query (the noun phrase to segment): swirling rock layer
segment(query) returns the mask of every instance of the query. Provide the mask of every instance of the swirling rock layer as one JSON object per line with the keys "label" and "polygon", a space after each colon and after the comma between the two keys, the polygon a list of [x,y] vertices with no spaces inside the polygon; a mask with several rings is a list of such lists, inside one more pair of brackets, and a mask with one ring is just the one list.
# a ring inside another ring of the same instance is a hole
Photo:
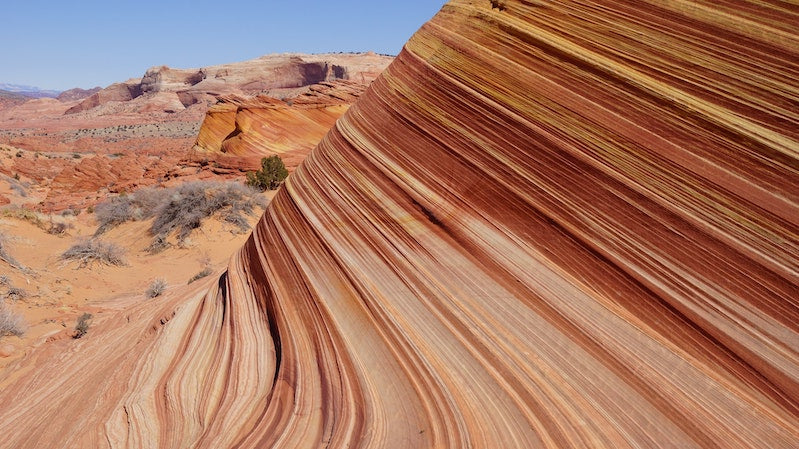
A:
{"label": "swirling rock layer", "polygon": [[363,92],[368,85],[363,83],[350,81],[336,81],[309,86],[308,91],[284,101],[266,96],[247,97],[233,96],[224,97],[216,104],[210,107],[203,122],[191,155],[191,159],[212,161],[219,167],[246,171],[259,169],[261,158],[275,154],[280,155],[290,172],[301,162],[332,126],[335,122]]}
{"label": "swirling rock layer", "polygon": [[799,440],[799,227],[797,11],[783,2],[505,1],[456,1],[451,2],[415,35],[392,65],[342,118],[282,188],[229,269],[208,292],[174,295],[132,307],[123,304],[83,340],[54,342],[35,352],[2,382],[0,432],[8,447],[234,447],[533,448],[538,447],[793,448]]}

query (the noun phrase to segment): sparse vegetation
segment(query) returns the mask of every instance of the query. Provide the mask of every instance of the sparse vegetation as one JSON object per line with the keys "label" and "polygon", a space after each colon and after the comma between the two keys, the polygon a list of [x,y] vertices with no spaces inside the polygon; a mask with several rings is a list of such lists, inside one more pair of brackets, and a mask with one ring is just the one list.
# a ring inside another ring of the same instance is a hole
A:
{"label": "sparse vegetation", "polygon": [[149,298],[154,298],[159,296],[166,290],[167,284],[165,280],[161,278],[157,278],[151,283],[146,292],[146,296]]}
{"label": "sparse vegetation", "polygon": [[13,176],[8,176],[0,173],[0,178],[1,178],[8,182],[11,189],[18,195],[22,197],[28,197],[28,188],[30,187],[30,183],[20,181],[20,174],[15,172]]}
{"label": "sparse vegetation", "polygon": [[0,216],[8,218],[13,218],[26,221],[42,229],[46,230],[46,226],[45,222],[42,218],[41,214],[18,206],[13,205],[11,206],[6,206],[0,209]]}
{"label": "sparse vegetation", "polygon": [[22,265],[14,258],[8,253],[8,239],[4,233],[0,233],[0,260],[1,260],[16,268],[22,268]]}
{"label": "sparse vegetation", "polygon": [[154,216],[159,205],[164,202],[172,189],[145,188],[137,191],[131,194],[121,194],[102,203],[96,205],[94,209],[95,217],[99,225],[95,235],[101,234],[127,221],[137,221],[150,218]]}
{"label": "sparse vegetation", "polygon": [[154,218],[150,231],[153,239],[149,252],[157,252],[169,246],[167,237],[175,233],[179,242],[183,242],[193,229],[200,227],[203,220],[217,213],[223,220],[234,225],[241,231],[247,231],[249,227],[245,216],[253,214],[256,206],[263,207],[263,200],[256,190],[238,183],[203,182],[194,181],[169,189],[148,188],[140,190],[128,195],[121,195],[95,206],[95,216],[99,225],[95,237],[127,221],[135,221]]}
{"label": "sparse vegetation", "polygon": [[76,339],[82,338],[87,333],[91,323],[92,314],[88,313],[83,313],[78,319],[72,337]]}
{"label": "sparse vegetation", "polygon": [[210,267],[205,267],[205,268],[190,278],[187,284],[190,284],[200,279],[208,276],[212,274],[212,271]]}
{"label": "sparse vegetation", "polygon": [[9,286],[5,297],[13,301],[19,300],[24,298],[28,296],[27,291],[19,287]]}
{"label": "sparse vegetation", "polygon": [[71,207],[61,211],[60,215],[64,217],[74,216],[78,216],[80,214],[81,210],[80,208],[76,207]]}
{"label": "sparse vegetation", "polygon": [[24,335],[24,334],[27,329],[26,323],[24,319],[21,315],[10,310],[2,300],[0,300],[0,337],[9,335],[20,336]]}
{"label": "sparse vegetation", "polygon": [[95,262],[118,266],[125,265],[124,254],[124,249],[113,243],[109,242],[105,242],[95,238],[81,240],[69,248],[61,255],[61,259],[78,261],[80,269]]}
{"label": "sparse vegetation", "polygon": [[68,229],[74,226],[63,222],[51,222],[49,227],[47,230],[48,233],[54,235],[64,235]]}
{"label": "sparse vegetation", "polygon": [[262,158],[261,163],[261,169],[257,171],[247,173],[247,178],[246,182],[249,186],[263,190],[275,190],[288,176],[288,172],[281,158],[277,155],[273,155],[268,157]]}

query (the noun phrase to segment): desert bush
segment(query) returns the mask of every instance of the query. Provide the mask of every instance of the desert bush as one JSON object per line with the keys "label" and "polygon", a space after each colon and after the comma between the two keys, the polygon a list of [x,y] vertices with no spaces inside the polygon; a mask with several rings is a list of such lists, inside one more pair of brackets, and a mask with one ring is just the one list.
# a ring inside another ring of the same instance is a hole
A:
{"label": "desert bush", "polygon": [[11,281],[10,280],[9,276],[5,275],[0,275],[0,285],[9,285]]}
{"label": "desert bush", "polygon": [[51,222],[49,227],[46,232],[52,235],[64,235],[68,229],[74,227],[74,225],[61,222]]}
{"label": "desert bush", "polygon": [[27,328],[24,318],[20,315],[10,310],[3,301],[0,301],[0,337],[9,335],[20,336],[24,335]]}
{"label": "desert bush", "polygon": [[167,237],[176,231],[178,240],[182,242],[194,229],[199,227],[204,219],[218,213],[223,220],[234,225],[238,230],[245,231],[249,229],[245,216],[253,214],[256,206],[261,207],[265,204],[256,190],[238,183],[203,182],[196,181],[167,189],[148,188],[137,191],[129,195],[119,196],[99,204],[95,208],[95,216],[99,224],[95,237],[124,222],[155,218],[149,230],[154,239],[147,251],[156,252],[168,247]]}
{"label": "desert bush", "polygon": [[63,217],[77,216],[81,213],[81,209],[78,207],[73,207],[75,206],[68,208],[61,211],[60,215]]}
{"label": "desert bush", "polygon": [[86,335],[87,332],[91,323],[92,314],[88,313],[83,313],[78,319],[72,336],[74,339],[78,339]]}
{"label": "desert bush", "polygon": [[162,203],[168,194],[168,189],[145,188],[137,191],[131,194],[124,194],[107,200],[96,205],[93,210],[99,226],[95,235],[99,235],[116,226],[128,221],[137,221],[145,219],[152,218],[158,205]]}
{"label": "desert bush", "polygon": [[151,227],[151,234],[155,236],[166,236],[176,231],[179,242],[183,240],[195,229],[199,227],[204,219],[218,212],[224,220],[235,225],[243,231],[248,229],[244,215],[253,215],[255,206],[262,205],[254,190],[237,183],[213,183],[191,182],[180,186],[156,210],[155,219]]}
{"label": "desert bush", "polygon": [[246,182],[249,186],[263,190],[275,190],[288,176],[288,172],[281,158],[277,155],[273,155],[268,157],[262,158],[261,163],[261,169],[257,171],[247,173]]}
{"label": "desert bush", "polygon": [[124,254],[124,249],[113,243],[109,242],[105,242],[95,238],[84,239],[75,244],[65,251],[61,256],[62,259],[78,261],[81,268],[89,265],[94,262],[103,263],[110,265],[125,265]]}
{"label": "desert bush", "polygon": [[19,287],[9,286],[6,294],[6,298],[14,301],[22,299],[28,296],[27,291]]}
{"label": "desert bush", "polygon": [[212,271],[210,267],[205,267],[204,269],[192,276],[189,280],[187,284],[190,284],[200,279],[208,276],[212,274]]}
{"label": "desert bush", "polygon": [[22,268],[22,265],[14,258],[8,253],[8,238],[4,233],[0,233],[0,260],[1,260],[16,268]]}
{"label": "desert bush", "polygon": [[146,296],[149,298],[154,298],[159,296],[166,290],[167,284],[165,280],[161,278],[157,278],[151,283],[146,292]]}
{"label": "desert bush", "polygon": [[8,178],[10,188],[18,195],[22,197],[28,197],[27,183],[23,183],[19,181],[19,174],[15,172],[15,176],[12,178]]}

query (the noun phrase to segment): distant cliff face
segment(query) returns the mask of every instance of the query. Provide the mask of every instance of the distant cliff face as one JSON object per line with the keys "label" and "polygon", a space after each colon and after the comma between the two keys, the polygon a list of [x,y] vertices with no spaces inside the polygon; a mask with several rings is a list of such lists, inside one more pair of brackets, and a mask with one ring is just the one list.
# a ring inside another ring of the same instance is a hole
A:
{"label": "distant cliff face", "polygon": [[[139,102],[130,106],[141,110],[142,104],[161,104],[166,97],[182,103],[179,108],[172,106],[173,111],[201,102],[213,102],[219,95],[251,95],[301,87],[332,80],[350,80],[367,84],[377,77],[393,58],[372,53],[302,55],[288,54],[268,55],[252,60],[197,69],[179,69],[162,66],[149,68],[142,78],[114,84],[96,93],[83,102],[71,108],[67,113],[86,111],[111,101],[124,102],[143,97]],[[147,102],[150,98],[160,99],[153,102]]]}
{"label": "distant cliff face", "polygon": [[226,273],[208,291],[175,292],[104,315],[86,339],[45,343],[0,384],[0,433],[9,447],[390,448],[793,448],[799,440],[799,117],[796,113],[799,48],[795,14],[777,3],[595,0],[561,2],[455,0],[418,31],[387,70],[345,114],[283,186]]}

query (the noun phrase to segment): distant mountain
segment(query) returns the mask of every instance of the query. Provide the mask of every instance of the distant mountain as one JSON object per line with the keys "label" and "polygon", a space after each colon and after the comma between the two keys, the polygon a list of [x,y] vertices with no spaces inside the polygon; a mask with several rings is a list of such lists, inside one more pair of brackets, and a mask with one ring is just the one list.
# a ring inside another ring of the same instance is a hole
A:
{"label": "distant mountain", "polygon": [[0,88],[0,108],[10,107],[16,105],[23,103],[31,99],[31,98],[19,93],[2,90]]}
{"label": "distant mountain", "polygon": [[100,91],[102,88],[98,86],[91,89],[74,88],[66,91],[61,92],[56,98],[60,101],[70,101],[82,99],[86,98]]}
{"label": "distant mountain", "polygon": [[32,98],[40,98],[44,97],[55,98],[61,93],[61,91],[41,89],[37,87],[33,86],[22,85],[6,83],[0,83],[0,90],[8,92],[15,93]]}

